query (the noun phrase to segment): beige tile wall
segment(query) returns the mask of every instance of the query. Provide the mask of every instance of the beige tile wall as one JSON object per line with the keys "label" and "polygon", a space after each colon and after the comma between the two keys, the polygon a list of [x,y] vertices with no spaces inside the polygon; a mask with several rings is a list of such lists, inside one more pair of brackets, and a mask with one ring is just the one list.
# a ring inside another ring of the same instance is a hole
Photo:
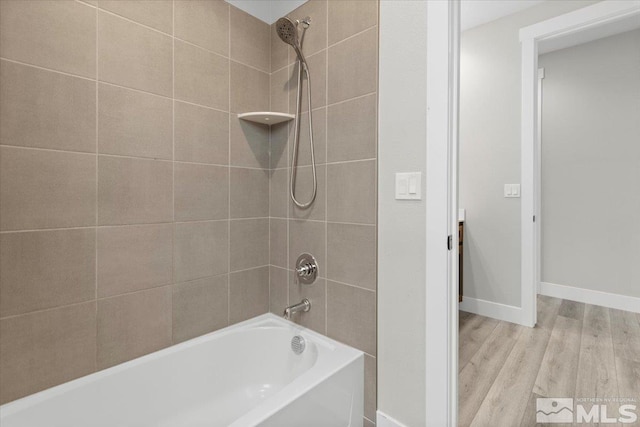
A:
{"label": "beige tile wall", "polygon": [[[312,111],[318,183],[317,199],[311,208],[300,211],[289,199],[288,190],[291,156],[292,124],[277,125],[271,128],[270,229],[270,311],[280,315],[286,305],[296,303],[306,297],[312,301],[311,312],[297,315],[295,321],[365,352],[365,425],[375,425],[376,397],[376,283],[377,127],[378,0],[343,1],[311,0],[288,15],[295,20],[310,15],[312,23],[305,36],[303,49],[311,71]],[[271,30],[271,57],[270,98],[272,110],[295,112],[297,73],[295,66],[296,54],[278,38],[273,24]],[[300,200],[307,200],[311,191],[311,174],[307,116],[303,115],[296,192]],[[314,254],[320,266],[320,278],[311,286],[297,284],[292,269],[297,257],[302,251]],[[303,100],[303,111],[307,110],[306,85]]]}
{"label": "beige tile wall", "polygon": [[[365,422],[372,426],[376,407],[376,311],[377,1],[310,1],[290,15],[296,18],[310,15],[313,23],[306,36],[304,49],[312,72],[314,135],[318,165],[318,199],[310,210],[299,210],[289,201],[290,124],[267,128],[237,121],[234,113],[249,110],[293,111],[295,107],[295,56],[269,26],[221,1],[104,1],[96,2],[3,0],[0,4],[0,383],[0,399],[3,403],[271,310],[279,315],[286,305],[310,297],[314,308],[297,321],[365,352],[366,383]],[[296,284],[291,268],[299,252],[312,251],[320,263],[321,278],[311,287]],[[308,136],[302,135],[297,191],[304,199],[310,189]]]}
{"label": "beige tile wall", "polygon": [[239,123],[234,113],[248,109],[265,109],[269,107],[270,26],[220,1],[47,1],[1,0],[0,5],[0,386],[0,404],[269,311],[269,131],[264,127]]}

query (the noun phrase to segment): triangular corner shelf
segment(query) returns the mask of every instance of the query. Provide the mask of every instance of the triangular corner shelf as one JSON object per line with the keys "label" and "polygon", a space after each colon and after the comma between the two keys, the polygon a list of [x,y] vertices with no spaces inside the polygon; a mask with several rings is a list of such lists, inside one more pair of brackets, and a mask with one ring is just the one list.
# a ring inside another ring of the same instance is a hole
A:
{"label": "triangular corner shelf", "polygon": [[267,125],[272,125],[292,120],[295,118],[295,115],[285,113],[277,112],[249,112],[245,113],[238,114],[239,119]]}

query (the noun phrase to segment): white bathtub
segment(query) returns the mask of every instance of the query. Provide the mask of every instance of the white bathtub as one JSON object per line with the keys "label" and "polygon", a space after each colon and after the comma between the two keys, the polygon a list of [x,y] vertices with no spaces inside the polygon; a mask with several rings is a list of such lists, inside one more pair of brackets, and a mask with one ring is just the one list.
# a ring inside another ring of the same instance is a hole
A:
{"label": "white bathtub", "polygon": [[[0,406],[0,426],[5,427],[189,427],[245,426],[300,427],[362,426],[363,408],[363,353],[271,314],[266,314],[255,318],[35,394]],[[291,338],[300,334],[306,341],[306,349],[298,356],[291,349]]]}

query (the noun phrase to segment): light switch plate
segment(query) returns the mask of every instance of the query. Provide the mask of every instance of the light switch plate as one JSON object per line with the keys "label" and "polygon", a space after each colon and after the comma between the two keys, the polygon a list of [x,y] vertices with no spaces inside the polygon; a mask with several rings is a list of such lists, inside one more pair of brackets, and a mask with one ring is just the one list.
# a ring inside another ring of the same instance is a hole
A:
{"label": "light switch plate", "polygon": [[395,200],[422,200],[421,185],[421,172],[411,172],[409,173],[395,173]]}
{"label": "light switch plate", "polygon": [[520,196],[520,184],[505,184],[504,187],[504,197],[507,198],[519,198]]}

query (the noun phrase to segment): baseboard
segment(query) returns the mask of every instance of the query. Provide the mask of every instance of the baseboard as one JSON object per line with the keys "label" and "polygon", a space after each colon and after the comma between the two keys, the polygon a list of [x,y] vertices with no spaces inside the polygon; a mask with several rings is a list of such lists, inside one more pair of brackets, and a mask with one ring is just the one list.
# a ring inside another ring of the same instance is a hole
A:
{"label": "baseboard", "polygon": [[640,313],[640,298],[627,296],[616,294],[556,284],[545,282],[540,282],[540,294],[552,297],[558,298],[610,308],[633,312]]}
{"label": "baseboard", "polygon": [[376,421],[376,426],[379,427],[406,427],[405,425],[396,420],[380,411],[377,411],[376,416],[377,420]]}
{"label": "baseboard", "polygon": [[522,311],[520,307],[513,306],[484,300],[467,297],[463,297],[463,301],[459,305],[460,310],[487,317],[518,324],[523,324]]}

